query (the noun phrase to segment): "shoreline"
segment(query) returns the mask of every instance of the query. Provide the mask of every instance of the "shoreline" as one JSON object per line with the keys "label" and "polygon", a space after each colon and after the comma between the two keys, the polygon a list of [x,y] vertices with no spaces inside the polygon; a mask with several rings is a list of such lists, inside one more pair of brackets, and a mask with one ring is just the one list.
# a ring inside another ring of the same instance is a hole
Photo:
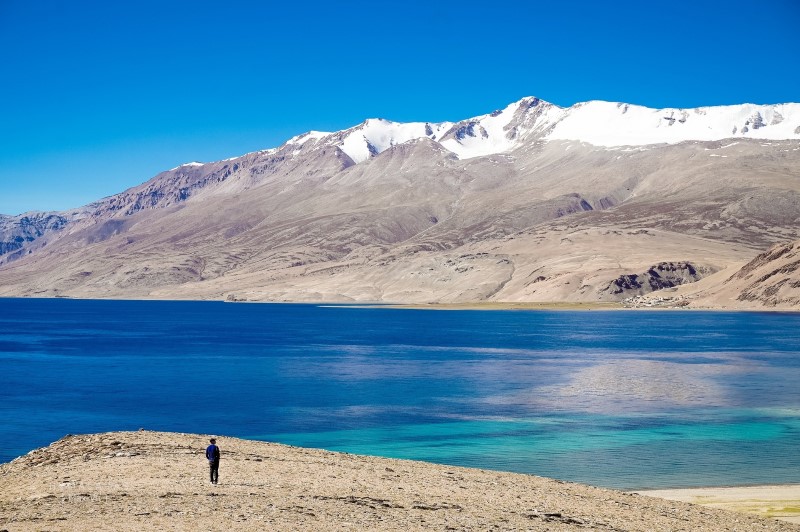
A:
{"label": "shoreline", "polygon": [[714,508],[723,509],[778,519],[800,525],[800,483],[790,484],[706,487],[698,488],[685,488],[636,490],[635,493],[647,496],[652,496],[680,502],[686,502]]}
{"label": "shoreline", "polygon": [[473,530],[571,530],[604,529],[639,531],[689,529],[703,531],[747,530],[799,531],[798,525],[772,518],[654,497],[655,492],[626,492],[528,475],[358,455],[217,436],[222,453],[219,485],[210,485],[204,451],[209,435],[141,431],[70,435],[0,466],[0,530],[126,530],[135,528],[149,530],[199,529],[208,530]]}
{"label": "shoreline", "polygon": [[501,310],[591,311],[641,311],[646,312],[661,311],[709,312],[760,313],[800,313],[800,308],[751,307],[747,308],[736,308],[728,306],[690,307],[680,306],[633,306],[618,302],[592,302],[542,301],[517,302],[483,301],[448,303],[433,302],[423,303],[376,301],[351,301],[301,300],[292,301],[246,300],[232,300],[213,298],[202,298],[196,299],[188,298],[174,299],[155,297],[83,297],[61,296],[42,297],[14,296],[0,296],[1,300],[42,300],[46,299],[84,301],[122,301],[129,302],[136,301],[159,302],[207,302],[233,304],[312,305],[324,307],[426,310]]}

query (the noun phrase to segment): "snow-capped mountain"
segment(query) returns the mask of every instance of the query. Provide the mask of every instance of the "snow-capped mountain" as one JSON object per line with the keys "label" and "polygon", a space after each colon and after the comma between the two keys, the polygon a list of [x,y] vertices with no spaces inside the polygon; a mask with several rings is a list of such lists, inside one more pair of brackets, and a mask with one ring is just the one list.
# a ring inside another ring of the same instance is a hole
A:
{"label": "snow-capped mountain", "polygon": [[770,245],[800,238],[800,104],[723,106],[692,109],[653,109],[629,104],[592,101],[565,108],[529,96],[495,112],[456,122],[395,122],[375,118],[339,132],[312,131],[292,138],[280,146],[216,162],[183,164],[122,192],[67,212],[0,216],[0,296],[137,297],[341,301],[611,301],[719,272],[745,262]]}
{"label": "snow-capped mountain", "polygon": [[582,102],[565,109],[534,97],[526,97],[492,113],[457,122],[423,122],[401,123],[383,119],[369,119],[354,127],[335,133],[312,131],[290,139],[287,144],[303,145],[309,141],[321,146],[337,146],[356,163],[360,163],[395,145],[422,138],[432,139],[462,159],[508,152],[531,140],[572,140],[605,147],[671,144],[692,140],[701,141],[721,140],[727,138],[746,138],[770,140],[800,139],[800,104],[759,105],[749,104],[682,109],[676,108],[654,109],[631,104],[600,101]]}
{"label": "snow-capped mountain", "polygon": [[460,158],[465,159],[509,151],[531,137],[541,138],[563,114],[564,109],[536,98],[529,97],[511,104],[502,110],[458,122],[422,122],[402,123],[381,119],[369,119],[354,127],[339,132],[329,133],[313,131],[290,139],[287,143],[303,145],[310,141],[319,146],[337,146],[357,164],[377,155],[393,146],[414,140],[426,138],[437,142]]}

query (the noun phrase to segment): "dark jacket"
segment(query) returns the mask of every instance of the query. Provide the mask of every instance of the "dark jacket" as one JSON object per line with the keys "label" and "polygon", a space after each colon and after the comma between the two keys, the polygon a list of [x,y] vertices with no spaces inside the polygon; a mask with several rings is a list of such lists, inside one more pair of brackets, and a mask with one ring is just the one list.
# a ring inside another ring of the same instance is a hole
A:
{"label": "dark jacket", "polygon": [[214,462],[218,462],[220,459],[220,452],[219,447],[214,444],[209,445],[206,451],[206,457],[209,461]]}

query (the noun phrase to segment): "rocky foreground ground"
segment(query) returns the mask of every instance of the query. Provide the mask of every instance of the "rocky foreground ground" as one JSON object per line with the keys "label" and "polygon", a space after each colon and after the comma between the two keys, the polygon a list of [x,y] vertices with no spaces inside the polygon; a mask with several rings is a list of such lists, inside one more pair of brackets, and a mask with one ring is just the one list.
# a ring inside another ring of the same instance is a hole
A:
{"label": "rocky foreground ground", "polygon": [[69,436],[0,467],[0,529],[11,532],[27,530],[491,530],[724,531],[784,531],[800,529],[794,524],[678,502],[531,476],[353,455],[229,438],[217,439],[223,453],[219,485],[210,485],[204,451],[208,437],[198,435],[141,431]]}

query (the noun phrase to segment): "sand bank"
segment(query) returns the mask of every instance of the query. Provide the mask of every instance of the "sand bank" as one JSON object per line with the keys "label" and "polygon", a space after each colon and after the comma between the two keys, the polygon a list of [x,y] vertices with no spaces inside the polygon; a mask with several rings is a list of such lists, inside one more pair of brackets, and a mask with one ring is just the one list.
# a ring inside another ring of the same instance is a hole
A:
{"label": "sand bank", "polygon": [[661,497],[666,499],[693,503],[715,508],[719,508],[775,518],[795,523],[800,524],[800,484],[787,485],[734,487],[660,490],[651,490],[638,492],[650,496]]}
{"label": "sand bank", "polygon": [[354,455],[229,438],[218,438],[222,453],[219,485],[210,485],[204,451],[208,438],[200,435],[140,431],[68,437],[0,466],[0,530],[24,530],[411,530],[529,530],[700,531],[743,530],[773,531],[800,530],[790,523],[674,501],[531,476]]}

